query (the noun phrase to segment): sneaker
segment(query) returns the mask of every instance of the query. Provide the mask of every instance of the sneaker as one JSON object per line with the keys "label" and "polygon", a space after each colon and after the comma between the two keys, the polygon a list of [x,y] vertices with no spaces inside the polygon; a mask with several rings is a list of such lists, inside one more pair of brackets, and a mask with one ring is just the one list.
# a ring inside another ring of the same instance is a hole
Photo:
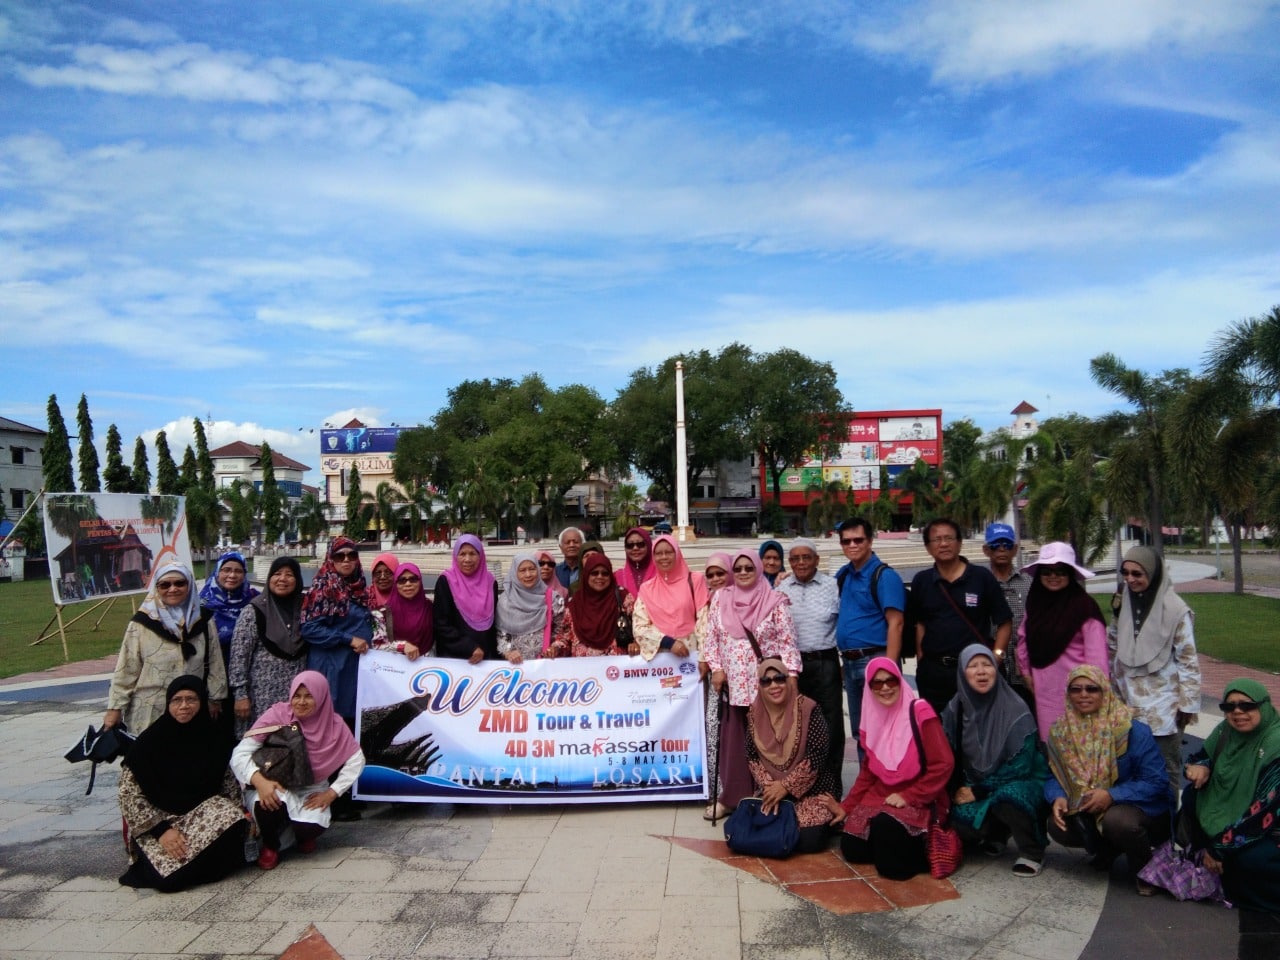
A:
{"label": "sneaker", "polygon": [[279,861],[279,853],[269,848],[263,848],[260,852],[257,859],[257,863],[260,868],[267,871],[274,869],[277,865]]}
{"label": "sneaker", "polygon": [[1039,875],[1042,869],[1042,863],[1030,859],[1025,857],[1019,857],[1015,862],[1012,868],[1012,872],[1016,877],[1023,878],[1033,878]]}

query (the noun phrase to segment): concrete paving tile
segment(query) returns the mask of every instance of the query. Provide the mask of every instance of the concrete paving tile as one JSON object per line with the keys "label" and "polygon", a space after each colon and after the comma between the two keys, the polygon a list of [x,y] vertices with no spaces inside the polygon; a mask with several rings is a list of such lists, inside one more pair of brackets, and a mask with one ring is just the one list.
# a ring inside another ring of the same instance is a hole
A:
{"label": "concrete paving tile", "polygon": [[741,878],[738,883],[738,902],[743,913],[765,910],[799,910],[807,908],[804,901],[788,894],[781,888],[771,884],[753,880],[739,874]]}
{"label": "concrete paving tile", "polygon": [[524,817],[508,816],[495,818],[492,826],[494,839],[534,839],[544,839],[550,836],[560,820],[559,816],[541,816],[536,815]]}
{"label": "concrete paving tile", "polygon": [[650,940],[618,942],[614,941],[584,941],[580,936],[571,955],[572,960],[655,960],[657,949],[657,937]]}
{"label": "concrete paving tile", "polygon": [[[352,884],[344,880],[340,871],[328,875],[311,885],[309,892],[317,894],[349,894],[352,889]],[[380,892],[386,887],[386,882],[378,882],[371,881],[359,883],[359,889],[365,892],[373,893]]]}
{"label": "concrete paving tile", "polygon": [[481,880],[477,881],[459,880],[452,888],[454,892],[461,893],[519,893],[525,885],[525,881],[515,880]]}
{"label": "concrete paving tile", "polygon": [[778,944],[750,944],[744,943],[742,950],[743,960],[828,960],[829,954],[826,946],[804,946],[790,947]]}
{"label": "concrete paving tile", "polygon": [[988,944],[993,951],[1004,950],[1040,960],[1076,960],[1088,942],[1091,934],[1079,934],[1046,925],[1027,919],[1021,918],[1009,925],[997,936],[991,939]]}
{"label": "concrete paving tile", "polygon": [[580,945],[586,942],[603,942],[650,943],[656,941],[661,928],[662,911],[658,910],[592,910],[578,927],[577,941]]}
{"label": "concrete paving tile", "polygon": [[455,872],[432,871],[411,869],[402,869],[391,875],[381,887],[382,891],[388,893],[402,892],[411,894],[425,892],[445,892],[452,889],[462,874],[462,869]]}
{"label": "concrete paving tile", "polygon": [[398,916],[409,906],[417,904],[426,910],[415,897],[407,893],[362,893],[347,894],[325,918],[330,920],[375,921],[393,921],[397,919],[410,920],[414,918]]}
{"label": "concrete paving tile", "polygon": [[1102,909],[1103,903],[1081,903],[1068,896],[1060,899],[1050,898],[1039,898],[1026,909],[1014,922],[1021,922],[1024,918],[1055,929],[1081,935],[1087,939],[1091,937]]}
{"label": "concrete paving tile", "polygon": [[341,879],[354,885],[361,885],[367,882],[384,882],[397,872],[397,867],[388,861],[378,860],[347,859],[340,865],[339,872]]}
{"label": "concrete paving tile", "polygon": [[348,922],[320,921],[316,926],[338,953],[348,960],[363,956],[383,956],[400,957],[412,955],[429,930],[429,923],[410,923]]}
{"label": "concrete paving tile", "polygon": [[599,882],[591,894],[587,912],[594,914],[598,910],[617,910],[621,909],[652,910],[661,909],[665,895],[663,882],[649,883],[637,881],[615,881],[611,882]]}
{"label": "concrete paving tile", "polygon": [[964,900],[953,900],[928,906],[913,919],[912,924],[938,933],[970,940],[987,941],[998,935],[1011,923],[1018,922],[1001,913],[994,913]]}
{"label": "concrete paving tile", "polygon": [[536,860],[542,853],[546,842],[544,838],[522,838],[514,837],[491,839],[485,848],[480,860],[498,859],[511,860],[529,859]]}
{"label": "concrete paving tile", "polygon": [[664,925],[658,937],[656,957],[660,960],[695,957],[699,960],[741,960],[741,946],[737,933],[718,926],[688,926],[668,927]]}
{"label": "concrete paving tile", "polygon": [[66,920],[42,937],[38,945],[42,949],[52,952],[77,951],[102,952],[108,944],[120,939],[127,932],[136,925],[137,921],[95,920]]}
{"label": "concrete paving tile", "polygon": [[669,867],[664,891],[669,895],[696,895],[719,886],[731,883],[741,874],[737,871],[718,862],[700,859],[694,862],[683,861],[677,862],[673,859]]}
{"label": "concrete paving tile", "polygon": [[308,931],[313,925],[306,921],[297,920],[279,924],[279,929],[253,950],[257,953],[266,954],[273,960],[277,958],[294,944],[306,936]]}
{"label": "concrete paving tile", "polygon": [[472,860],[457,860],[425,855],[413,855],[407,857],[402,864],[402,869],[406,869],[460,874],[471,864]]}
{"label": "concrete paving tile", "polygon": [[257,920],[268,921],[276,920],[283,921],[302,918],[312,922],[324,919],[344,901],[345,897],[341,894],[319,894],[312,892],[305,893],[284,893],[272,900],[257,916]]}
{"label": "concrete paving tile", "polygon": [[601,862],[599,876],[612,876],[630,881],[664,884],[669,870],[669,856],[648,858],[625,857]]}
{"label": "concrete paving tile", "polygon": [[[120,886],[116,878],[112,877],[90,876],[83,875],[74,877],[51,888],[51,892],[110,892],[119,890]],[[117,825],[120,820],[117,816]]]}
{"label": "concrete paving tile", "polygon": [[597,862],[578,863],[567,861],[558,865],[551,862],[539,862],[530,873],[524,885],[526,889],[542,892],[569,893],[588,893],[596,888],[599,869]]}
{"label": "concrete paving tile", "polygon": [[[121,896],[128,898],[131,894],[132,900],[124,905],[117,903],[117,918],[145,920],[154,919],[168,920],[179,919],[191,919],[191,915],[222,892],[230,898],[243,896],[243,892],[234,888],[224,890],[220,884],[200,887],[172,894],[161,894],[155,891],[133,890],[121,887]],[[224,919],[214,915],[210,920]]]}
{"label": "concrete paving tile", "polygon": [[443,960],[468,960],[472,958],[488,958],[503,929],[503,925],[499,923],[438,924],[433,926],[419,945],[413,955],[417,957],[439,958]]}
{"label": "concrete paving tile", "polygon": [[149,920],[139,922],[117,939],[107,944],[104,949],[110,952],[179,953],[200,934],[204,931],[206,925],[188,921]]}
{"label": "concrete paving tile", "polygon": [[744,945],[750,943],[762,943],[789,946],[805,946],[822,947],[825,941],[825,932],[814,916],[811,920],[793,911],[744,911],[741,916],[741,941]]}
{"label": "concrete paving tile", "polygon": [[615,836],[606,843],[604,855],[610,858],[618,858],[667,857],[669,850],[669,842],[663,837],[651,834],[637,836],[629,835]]}
{"label": "concrete paving tile", "polygon": [[[911,924],[900,926],[893,937],[893,942],[909,956],[917,956],[934,960],[969,960],[985,947],[985,943],[946,936]],[[1071,959],[1076,960],[1079,950]]]}
{"label": "concrete paving tile", "polygon": [[548,922],[544,923],[503,923],[501,932],[493,946],[490,955],[494,957],[567,957],[572,954],[578,928],[577,923]]}
{"label": "concrete paving tile", "polygon": [[335,869],[353,857],[354,850],[347,846],[320,846],[313,854],[299,854],[295,849],[292,853],[288,853],[290,864],[294,869],[325,870]]}
{"label": "concrete paving tile", "polygon": [[258,916],[268,905],[278,899],[278,895],[273,893],[260,893],[255,890],[245,891],[220,891],[186,914],[186,919],[205,922],[251,920]]}
{"label": "concrete paving tile", "polygon": [[44,938],[50,935],[67,921],[35,918],[33,919],[0,919],[0,942],[9,950],[21,950],[35,943],[43,944]]}
{"label": "concrete paving tile", "polygon": [[255,894],[271,894],[309,892],[320,882],[322,875],[319,871],[294,870],[287,859],[272,871],[264,871],[254,867],[248,869],[258,871],[246,888],[247,892]]}
{"label": "concrete paving tile", "polygon": [[[214,954],[263,952],[265,944],[286,925],[278,922],[256,921],[236,921],[212,922],[186,949],[189,954],[209,953]],[[288,946],[287,942],[280,950]]]}
{"label": "concrete paving tile", "polygon": [[[40,875],[19,873],[8,869],[0,878],[0,890],[13,891],[45,890],[48,885],[48,878]],[[13,843],[18,842],[10,831],[12,824],[5,824],[5,843]]]}
{"label": "concrete paving tile", "polygon": [[497,880],[527,880],[539,862],[534,858],[520,858],[518,859],[494,859],[478,860],[466,868],[460,879],[466,881]]}
{"label": "concrete paving tile", "polygon": [[508,919],[511,922],[580,922],[587,916],[589,900],[585,898],[566,898],[558,894],[525,890],[517,898]]}
{"label": "concrete paving tile", "polygon": [[663,930],[685,926],[733,928],[735,937],[740,923],[739,900],[735,897],[702,896],[694,899],[687,897],[666,897],[663,903],[661,924]]}
{"label": "concrete paving tile", "polygon": [[58,919],[133,919],[119,915],[121,907],[132,906],[133,892],[116,886],[115,890],[86,892],[54,891],[30,897],[31,903],[31,916],[43,916]]}

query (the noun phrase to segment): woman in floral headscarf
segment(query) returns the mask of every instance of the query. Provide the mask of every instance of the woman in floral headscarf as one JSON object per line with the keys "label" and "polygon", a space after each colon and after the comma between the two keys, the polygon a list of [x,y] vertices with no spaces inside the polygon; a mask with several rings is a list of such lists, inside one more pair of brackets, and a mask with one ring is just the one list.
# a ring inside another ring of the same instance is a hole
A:
{"label": "woman in floral headscarf", "polygon": [[497,633],[495,622],[497,587],[496,580],[486,567],[484,545],[476,536],[466,534],[459,537],[454,544],[452,566],[445,570],[436,585],[434,601],[434,624],[437,649],[440,656],[466,659],[472,664],[497,657]]}
{"label": "woman in floral headscarf", "polygon": [[368,651],[373,635],[373,628],[368,606],[368,594],[355,542],[345,537],[337,537],[331,543],[328,553],[303,601],[301,618],[303,639],[308,643],[308,669],[321,673],[326,679],[336,712],[353,726],[355,713],[358,657]]}
{"label": "woman in floral headscarf", "polygon": [[[1103,670],[1086,664],[1071,671],[1067,681],[1067,707],[1062,717],[1052,727],[1048,742],[1048,761],[1053,777],[1045,782],[1045,798],[1053,810],[1048,826],[1050,835],[1064,846],[1085,847],[1098,869],[1108,869],[1120,853],[1125,855],[1134,874],[1150,861],[1153,846],[1168,838],[1174,799],[1166,774],[1164,762],[1148,725],[1133,718],[1129,708],[1114,694]],[[1151,887],[1139,879],[1139,892],[1149,896]]]}
{"label": "woman in floral headscarf", "polygon": [[228,551],[219,557],[212,573],[207,579],[199,595],[200,604],[212,613],[222,651],[224,666],[228,665],[229,654],[235,627],[241,612],[259,592],[247,583],[247,565],[243,555],[235,551]]}

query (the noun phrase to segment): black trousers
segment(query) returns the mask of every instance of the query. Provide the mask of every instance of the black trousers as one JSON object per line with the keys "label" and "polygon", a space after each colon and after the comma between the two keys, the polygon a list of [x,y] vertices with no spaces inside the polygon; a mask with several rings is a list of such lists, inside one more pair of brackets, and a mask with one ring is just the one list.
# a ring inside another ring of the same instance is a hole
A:
{"label": "black trousers", "polygon": [[916,683],[919,695],[929,703],[939,715],[957,692],[957,666],[955,657],[948,655],[945,663],[943,656],[927,653],[917,661]]}
{"label": "black trousers", "polygon": [[1022,808],[1006,802],[992,804],[980,828],[974,829],[964,822],[953,820],[951,824],[966,844],[976,844],[991,841],[1002,843],[1012,836],[1020,856],[1033,860],[1038,863],[1043,861],[1046,845],[1038,838],[1035,818]]}
{"label": "black trousers", "polygon": [[1170,818],[1166,815],[1152,817],[1136,806],[1127,804],[1115,804],[1103,814],[1100,831],[1093,814],[1075,814],[1066,816],[1067,831],[1059,830],[1050,818],[1048,822],[1048,830],[1053,839],[1065,846],[1082,847],[1106,861],[1125,854],[1130,870],[1135,873],[1142,869],[1152,857],[1152,848],[1170,837]]}
{"label": "black trousers", "polygon": [[819,659],[803,656],[803,669],[798,679],[799,692],[816,702],[828,726],[829,742],[829,765],[835,786],[836,800],[843,796],[843,784],[842,771],[846,739],[844,721],[842,667],[839,659]]}
{"label": "black trousers", "polygon": [[844,832],[841,837],[841,853],[850,863],[872,863],[882,878],[894,880],[905,880],[921,873],[929,873],[929,868],[924,835],[912,836],[901,823],[886,813],[880,813],[870,820],[867,839],[860,838]]}

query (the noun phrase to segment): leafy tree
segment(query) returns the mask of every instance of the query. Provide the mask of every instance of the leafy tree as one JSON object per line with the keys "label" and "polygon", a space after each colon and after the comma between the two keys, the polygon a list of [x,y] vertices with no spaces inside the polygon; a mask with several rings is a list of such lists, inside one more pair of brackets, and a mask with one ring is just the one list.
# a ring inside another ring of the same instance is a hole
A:
{"label": "leafy tree", "polygon": [[643,501],[636,485],[629,483],[620,483],[613,488],[610,505],[616,516],[615,530],[620,534],[633,527],[638,523],[639,516],[643,506]]}
{"label": "leafy tree", "polygon": [[50,394],[47,405],[47,431],[42,454],[42,474],[46,493],[75,492],[69,437],[65,423],[58,405],[56,395]]}
{"label": "leafy tree", "polygon": [[388,481],[381,481],[373,492],[363,492],[362,497],[366,508],[379,531],[394,535],[397,525],[397,506],[405,500],[404,494]]}
{"label": "leafy tree", "polygon": [[186,490],[185,497],[185,506],[189,538],[193,549],[202,551],[207,564],[218,541],[221,524],[220,501],[216,494],[208,492],[197,482]]}
{"label": "leafy tree", "polygon": [[[49,526],[63,538],[67,539],[70,544],[73,570],[79,572],[78,553],[78,543],[81,532],[81,521],[93,521],[98,515],[92,497],[82,494],[46,495],[44,507]],[[60,572],[52,569],[52,556],[50,574],[54,578],[60,577]]]}
{"label": "leafy tree", "polygon": [[165,431],[158,431],[155,440],[157,463],[157,490],[160,495],[179,495],[182,491],[182,485],[177,466],[174,461],[169,448]]}
{"label": "leafy tree", "polygon": [[314,493],[305,492],[290,513],[296,526],[301,541],[311,545],[314,553],[314,546],[317,539],[328,530],[328,518],[330,505]]}
{"label": "leafy tree", "polygon": [[1113,441],[1110,452],[1110,465],[1105,474],[1106,491],[1114,511],[1131,511],[1143,514],[1154,550],[1162,555],[1168,471],[1165,438],[1168,406],[1185,389],[1190,378],[1187,370],[1169,370],[1157,377],[1126,366],[1112,353],[1093,358],[1090,364],[1092,379],[1102,387],[1120,397],[1136,409],[1131,413],[1118,415],[1123,431]]}
{"label": "leafy tree", "polygon": [[46,546],[44,534],[43,520],[39,512],[34,510],[25,513],[15,528],[15,539],[20,540],[29,556],[45,556]]}
{"label": "leafy tree", "polygon": [[193,427],[196,457],[200,486],[212,494],[216,489],[215,467],[209,451],[206,433],[203,425],[197,416],[194,420]]}
{"label": "leafy tree", "polygon": [[124,465],[122,457],[122,440],[115,423],[109,425],[106,437],[106,464],[102,476],[107,492],[116,493],[129,493],[132,489],[130,470]]}
{"label": "leafy tree", "polygon": [[346,505],[346,513],[347,517],[344,527],[344,533],[349,537],[358,541],[363,539],[367,531],[372,512],[364,505],[359,472],[357,467],[353,464],[348,475]]}
{"label": "leafy tree", "polygon": [[287,521],[287,497],[279,486],[274,473],[273,452],[265,440],[260,447],[260,464],[263,476],[260,497],[260,502],[263,521],[265,541],[272,544],[277,543],[285,528]]}
{"label": "leafy tree", "polygon": [[1037,434],[1027,440],[1037,449],[1034,457],[1025,470],[1028,499],[1025,515],[1032,535],[1041,541],[1062,540],[1072,543],[1084,563],[1093,563],[1105,553],[1111,541],[1113,526],[1107,507],[1107,475],[1116,465],[1105,455],[1114,424],[1104,420],[1093,420],[1077,415],[1044,420]]}
{"label": "leafy tree", "polygon": [[813,360],[797,351],[785,348],[756,358],[746,357],[750,371],[750,389],[746,398],[748,405],[746,436],[749,447],[760,450],[776,500],[780,495],[781,476],[791,465],[801,462],[808,451],[821,447],[838,448],[837,424],[843,424],[840,414],[845,410],[844,398],[837,386],[836,373],[830,364]]}
{"label": "leafy tree", "polygon": [[79,489],[83,492],[89,493],[100,492],[99,465],[98,455],[93,443],[93,427],[88,407],[86,395],[82,393],[77,409],[78,441]]}
{"label": "leafy tree", "polygon": [[233,544],[242,544],[250,539],[257,510],[257,493],[251,485],[247,485],[240,478],[236,478],[231,484],[220,491],[220,499],[227,505],[230,514],[228,535]]}
{"label": "leafy tree", "polygon": [[179,488],[184,495],[199,487],[198,469],[194,451],[188,444],[185,449],[182,463],[179,472]]}
{"label": "leafy tree", "polygon": [[824,534],[830,531],[850,515],[854,502],[847,485],[838,479],[827,482],[815,481],[807,486],[806,493],[810,498],[806,518],[808,529],[815,534]]}
{"label": "leafy tree", "polygon": [[411,484],[406,493],[402,505],[396,509],[395,518],[397,522],[404,521],[408,523],[410,532],[410,541],[421,542],[424,538],[426,526],[434,526],[444,521],[435,508],[436,495],[430,486],[423,484]]}
{"label": "leafy tree", "polygon": [[130,476],[130,487],[129,492],[137,494],[147,494],[150,490],[151,477],[148,463],[148,455],[146,446],[143,438],[139,436],[135,442],[133,464]]}

